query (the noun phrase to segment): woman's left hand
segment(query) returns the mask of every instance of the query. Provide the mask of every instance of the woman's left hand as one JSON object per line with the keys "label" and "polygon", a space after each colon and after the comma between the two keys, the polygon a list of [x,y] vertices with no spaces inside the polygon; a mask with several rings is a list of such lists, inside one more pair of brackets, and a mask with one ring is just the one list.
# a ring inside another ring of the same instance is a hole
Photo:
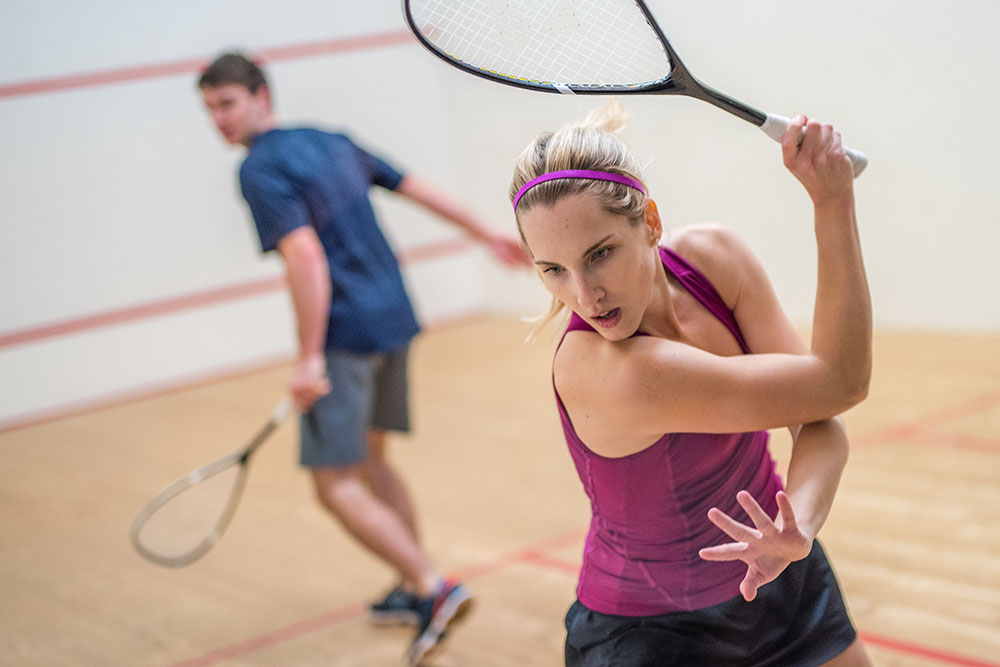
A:
{"label": "woman's left hand", "polygon": [[775,579],[792,562],[806,557],[811,551],[813,538],[803,533],[798,527],[792,506],[784,491],[778,491],[776,498],[779,511],[778,522],[772,521],[749,492],[741,490],[737,495],[737,501],[754,523],[754,528],[740,523],[717,508],[712,508],[708,514],[708,519],[736,542],[700,549],[699,554],[702,559],[712,561],[728,561],[741,560],[747,564],[748,571],[740,586],[740,591],[747,602],[753,600],[759,588]]}

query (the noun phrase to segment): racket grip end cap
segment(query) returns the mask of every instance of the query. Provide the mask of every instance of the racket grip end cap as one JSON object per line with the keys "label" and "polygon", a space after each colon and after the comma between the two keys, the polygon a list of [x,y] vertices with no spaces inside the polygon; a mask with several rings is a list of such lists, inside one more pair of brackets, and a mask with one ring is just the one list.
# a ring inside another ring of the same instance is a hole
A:
{"label": "racket grip end cap", "polygon": [[[775,114],[766,114],[766,118],[760,129],[769,137],[775,141],[780,143],[783,135],[788,126],[791,124],[791,120],[786,117]],[[868,165],[868,157],[863,153],[845,146],[844,150],[852,162],[854,178],[858,178]]]}

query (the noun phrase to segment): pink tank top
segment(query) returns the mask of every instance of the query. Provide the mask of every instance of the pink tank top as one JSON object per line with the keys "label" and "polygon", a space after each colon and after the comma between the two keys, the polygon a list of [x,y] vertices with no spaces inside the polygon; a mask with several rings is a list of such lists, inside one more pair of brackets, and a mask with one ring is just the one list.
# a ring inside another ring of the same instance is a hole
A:
{"label": "pink tank top", "polygon": [[[736,501],[737,491],[747,489],[772,518],[777,512],[775,497],[782,484],[767,446],[768,432],[724,434],[668,433],[646,449],[622,458],[606,458],[591,451],[578,437],[559,395],[555,394],[568,447],[592,507],[592,517],[576,594],[581,603],[595,612],[624,616],[648,616],[708,607],[739,595],[738,587],[747,569],[743,562],[708,562],[697,556],[700,548],[733,541],[708,521],[707,512],[713,506],[746,523],[750,521]],[[659,248],[664,266],[685,288],[732,332],[744,353],[750,353],[735,318],[708,279],[671,249]],[[566,331],[593,329],[574,313]]]}

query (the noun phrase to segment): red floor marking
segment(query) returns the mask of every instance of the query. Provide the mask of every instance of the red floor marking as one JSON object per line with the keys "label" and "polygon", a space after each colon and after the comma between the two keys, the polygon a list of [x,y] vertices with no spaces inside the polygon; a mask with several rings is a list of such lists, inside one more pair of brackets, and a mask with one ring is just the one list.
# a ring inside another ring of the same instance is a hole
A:
{"label": "red floor marking", "polygon": [[[196,74],[210,62],[202,57],[147,65],[135,66],[5,84],[0,85],[0,99],[34,94],[170,76]],[[389,32],[254,50],[253,56],[268,62],[355,51],[413,42],[414,38],[409,31],[400,30]]]}
{"label": "red floor marking", "polygon": [[459,579],[472,579],[497,572],[516,564],[530,562],[541,552],[552,549],[556,549],[582,543],[586,535],[585,531],[576,530],[557,535],[534,544],[521,550],[512,551],[502,554],[493,560],[460,568],[452,572],[450,576]]}
{"label": "red floor marking", "polygon": [[943,426],[950,422],[998,407],[1000,403],[1000,391],[996,391],[968,399],[968,400],[933,411],[908,420],[901,421],[889,426],[875,429],[850,439],[852,448],[862,448],[909,439],[918,436],[923,437],[924,433]]}
{"label": "red floor marking", "polygon": [[568,561],[563,559],[550,557],[542,553],[530,552],[526,552],[524,560],[526,562],[546,568],[569,573],[576,575],[580,572],[580,563]]}
{"label": "red floor marking", "polygon": [[947,406],[939,410],[930,412],[900,424],[896,427],[904,431],[920,431],[939,427],[947,423],[1000,406],[1000,390],[971,398],[963,402]]}
{"label": "red floor marking", "polygon": [[[327,613],[308,619],[225,646],[210,651],[198,657],[175,663],[170,667],[208,667],[224,660],[232,660],[247,654],[324,629],[345,621],[352,620],[361,616],[366,612],[366,603],[355,602]],[[557,548],[571,544],[582,539],[584,533],[577,530],[548,538],[526,548],[505,553],[494,559],[485,563],[468,566],[451,572],[447,575],[452,579],[469,580],[501,571],[514,564],[525,561],[524,554],[537,554],[543,548]]]}
{"label": "red floor marking", "polygon": [[936,660],[949,665],[956,665],[964,667],[1000,667],[1000,663],[987,661],[910,643],[865,632],[859,632],[859,636],[865,643],[882,648],[898,652]]}
{"label": "red floor marking", "polygon": [[172,667],[207,667],[222,661],[238,658],[249,653],[305,635],[358,617],[365,613],[366,605],[360,602],[355,602],[322,615],[286,626],[209,652],[199,657],[177,663]]}
{"label": "red floor marking", "polygon": [[905,439],[924,444],[950,448],[991,453],[1000,453],[1000,438],[994,438],[958,433],[952,433],[940,431],[927,431],[910,435]]}
{"label": "red floor marking", "polygon": [[[176,663],[170,667],[209,667],[225,660],[233,660],[253,652],[331,627],[339,623],[359,618],[366,613],[366,603],[354,602],[324,614],[212,650],[198,657]],[[541,541],[525,548],[505,553],[490,561],[461,568],[448,574],[451,578],[469,580],[501,571],[512,565],[523,563],[553,568],[563,572],[578,572],[578,564],[547,556],[543,550],[562,548],[581,541],[586,533],[574,530]],[[860,638],[868,644],[887,650],[934,660],[961,667],[1000,667],[1000,663],[990,662],[867,632],[859,632]]]}

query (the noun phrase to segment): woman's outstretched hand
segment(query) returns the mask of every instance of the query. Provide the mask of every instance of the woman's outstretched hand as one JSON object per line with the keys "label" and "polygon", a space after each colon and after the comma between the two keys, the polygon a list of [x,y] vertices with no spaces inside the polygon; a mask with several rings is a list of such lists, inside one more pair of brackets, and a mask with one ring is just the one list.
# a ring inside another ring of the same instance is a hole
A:
{"label": "woman's outstretched hand", "polygon": [[806,557],[811,551],[813,538],[803,533],[798,527],[790,501],[784,491],[779,491],[776,496],[779,512],[776,522],[771,520],[750,493],[741,490],[737,495],[737,500],[753,522],[754,528],[741,523],[715,507],[708,512],[708,519],[736,542],[700,549],[699,554],[702,559],[710,561],[728,561],[741,560],[747,564],[749,570],[740,585],[740,591],[746,601],[754,599],[759,588],[775,579],[792,562]]}

